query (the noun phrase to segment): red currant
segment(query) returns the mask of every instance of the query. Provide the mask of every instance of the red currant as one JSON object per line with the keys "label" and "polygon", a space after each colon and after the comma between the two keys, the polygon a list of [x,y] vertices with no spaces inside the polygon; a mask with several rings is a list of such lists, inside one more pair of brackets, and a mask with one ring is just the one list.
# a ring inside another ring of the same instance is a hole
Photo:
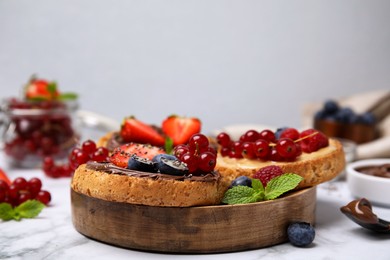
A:
{"label": "red currant", "polygon": [[242,153],[242,148],[243,150],[242,144],[243,143],[239,141],[235,141],[233,144],[233,150],[237,155],[241,155]]}
{"label": "red currant", "polygon": [[[257,140],[258,138],[259,140],[259,133],[255,130],[249,130],[243,135],[241,136],[243,137],[242,140],[244,142],[253,142]],[[241,141],[241,138],[240,139]]]}
{"label": "red currant", "polygon": [[37,200],[41,202],[46,205],[48,205],[51,200],[51,195],[48,191],[44,190],[40,190],[35,198]]}
{"label": "red currant", "polygon": [[258,139],[254,144],[254,148],[256,156],[261,159],[266,159],[269,157],[271,149],[268,141],[262,139]]}
{"label": "red currant", "polygon": [[190,151],[189,150],[189,149],[187,145],[181,144],[183,145],[179,145],[174,148],[173,152],[176,157],[180,160],[181,160],[182,156]]}
{"label": "red currant", "polygon": [[95,161],[100,162],[106,161],[109,154],[109,152],[107,148],[103,147],[98,147],[95,152],[92,154],[91,159]]}
{"label": "red currant", "polygon": [[299,133],[295,128],[287,128],[283,130],[280,136],[280,140],[282,138],[288,138],[294,140],[295,140],[299,139],[300,134]]}
{"label": "red currant", "polygon": [[198,157],[188,152],[189,153],[184,154],[182,157],[181,161],[187,164],[188,170],[189,168],[189,173],[194,173],[198,168]]}
{"label": "red currant", "polygon": [[0,190],[2,190],[7,191],[9,188],[9,186],[7,182],[3,180],[0,179]]}
{"label": "red currant", "polygon": [[272,161],[283,161],[283,159],[274,147],[272,150],[271,148],[271,151],[269,159]]}
{"label": "red currant", "polygon": [[198,166],[201,171],[205,172],[209,172],[213,170],[216,164],[216,157],[213,153],[209,152],[204,152],[200,154],[199,159],[199,164]]}
{"label": "red currant", "polygon": [[222,146],[223,147],[228,147],[230,145],[231,141],[230,136],[226,133],[224,132],[220,132],[222,133],[218,134],[217,139],[218,144]]}
{"label": "red currant", "polygon": [[41,180],[38,178],[33,178],[29,180],[27,185],[27,189],[31,194],[34,198],[35,197],[37,193],[41,190],[42,184]]}
{"label": "red currant", "polygon": [[19,195],[17,203],[19,205],[28,200],[32,199],[32,197],[30,193],[31,192],[25,191],[23,193],[22,191]]}
{"label": "red currant", "polygon": [[22,177],[19,177],[15,179],[12,183],[18,190],[22,190],[26,189],[27,185],[27,183],[26,179]]}
{"label": "red currant", "polygon": [[222,147],[220,151],[222,156],[225,157],[225,156],[229,156],[229,154],[231,150],[230,148],[226,147]]}
{"label": "red currant", "polygon": [[0,203],[4,202],[4,200],[6,196],[6,191],[5,190],[1,190],[0,188]]}
{"label": "red currant", "polygon": [[259,133],[259,138],[257,139],[262,139],[266,140],[271,143],[275,143],[275,136],[274,132],[270,131],[272,130],[265,129],[267,130],[264,130]]}
{"label": "red currant", "polygon": [[282,138],[278,140],[278,141],[275,148],[279,155],[284,158],[290,160],[296,158],[297,154],[296,151],[296,146],[293,140],[292,140],[288,138]]}
{"label": "red currant", "polygon": [[82,143],[82,148],[81,148],[83,152],[89,155],[91,155],[95,152],[96,148],[96,143],[91,140],[87,140]]}
{"label": "red currant", "polygon": [[188,142],[188,144],[190,151],[194,151],[199,154],[200,153],[206,151],[209,145],[209,141],[207,137],[205,135],[201,134],[196,134],[192,135]]}
{"label": "red currant", "polygon": [[19,195],[19,189],[13,184],[12,183],[9,187],[8,191],[8,195],[11,200],[17,200],[17,199]]}
{"label": "red currant", "polygon": [[255,146],[253,142],[246,142],[242,144],[242,155],[244,158],[251,159],[256,159]]}

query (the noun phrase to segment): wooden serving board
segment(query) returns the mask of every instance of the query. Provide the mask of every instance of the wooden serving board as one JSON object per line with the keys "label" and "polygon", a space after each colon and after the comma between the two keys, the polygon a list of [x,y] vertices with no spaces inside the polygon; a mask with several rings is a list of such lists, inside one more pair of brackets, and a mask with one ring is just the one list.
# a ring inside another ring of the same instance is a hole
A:
{"label": "wooden serving board", "polygon": [[174,207],[157,207],[107,201],[87,196],[71,190],[72,218],[73,224],[77,231],[86,236],[99,241],[118,246],[132,249],[161,252],[182,253],[207,253],[228,252],[262,248],[281,243],[287,242],[287,228],[290,222],[303,221],[314,224],[315,218],[316,196],[316,188],[314,187],[291,193],[287,196],[270,201],[238,205],[224,205],[180,208]]}

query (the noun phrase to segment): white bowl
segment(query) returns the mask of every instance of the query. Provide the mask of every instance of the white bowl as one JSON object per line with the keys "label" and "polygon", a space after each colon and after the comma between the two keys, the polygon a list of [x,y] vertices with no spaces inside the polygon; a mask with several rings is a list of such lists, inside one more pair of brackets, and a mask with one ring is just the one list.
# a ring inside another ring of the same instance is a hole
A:
{"label": "white bowl", "polygon": [[365,198],[374,204],[382,206],[390,207],[390,178],[380,177],[368,175],[360,172],[356,171],[357,168],[364,166],[370,166],[381,165],[390,163],[390,159],[369,159],[358,161],[348,164],[347,169],[347,183],[349,188],[352,195],[359,198]]}

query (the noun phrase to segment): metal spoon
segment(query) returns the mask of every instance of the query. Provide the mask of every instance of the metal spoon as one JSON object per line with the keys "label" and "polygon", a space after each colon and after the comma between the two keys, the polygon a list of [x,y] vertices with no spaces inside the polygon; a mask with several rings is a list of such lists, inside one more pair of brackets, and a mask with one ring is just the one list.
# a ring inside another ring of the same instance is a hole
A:
{"label": "metal spoon", "polygon": [[345,214],[349,218],[356,223],[365,228],[376,232],[383,233],[390,233],[390,222],[379,218],[372,212],[372,207],[370,202],[367,199],[363,198],[361,199],[355,200],[340,208],[341,212]]}

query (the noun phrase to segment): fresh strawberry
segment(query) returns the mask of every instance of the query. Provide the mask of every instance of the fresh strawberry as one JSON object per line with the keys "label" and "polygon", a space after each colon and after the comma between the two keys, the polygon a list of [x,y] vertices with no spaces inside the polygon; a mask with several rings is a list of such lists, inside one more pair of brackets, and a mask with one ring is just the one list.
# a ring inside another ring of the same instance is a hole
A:
{"label": "fresh strawberry", "polygon": [[124,120],[121,126],[120,133],[121,136],[125,142],[133,142],[145,144],[149,144],[157,146],[164,146],[165,140],[163,136],[155,129],[153,127],[138,120],[133,116],[132,116],[124,119]]}
{"label": "fresh strawberry", "polygon": [[283,174],[283,173],[282,169],[278,166],[274,165],[270,165],[262,168],[256,172],[253,176],[253,178],[259,179],[262,183],[264,188],[265,186],[266,188],[267,183],[272,179]]}
{"label": "fresh strawberry", "polygon": [[132,155],[134,154],[138,156],[152,160],[155,155],[165,153],[163,149],[159,147],[146,144],[130,143],[128,143],[116,148],[113,152],[109,159],[110,162],[120,167],[125,168],[126,168],[129,160]]}
{"label": "fresh strawberry", "polygon": [[9,186],[11,183],[11,182],[7,175],[6,174],[1,168],[0,170],[0,180],[1,180],[5,181]]}
{"label": "fresh strawberry", "polygon": [[201,122],[198,118],[179,117],[181,116],[172,115],[165,119],[162,124],[162,128],[163,132],[173,140],[173,145],[175,146],[181,144],[186,144],[192,135],[200,132],[201,128]]}
{"label": "fresh strawberry", "polygon": [[38,100],[51,100],[56,99],[59,95],[56,84],[55,82],[49,82],[45,80],[33,78],[27,85],[25,91],[25,95],[27,99]]}

